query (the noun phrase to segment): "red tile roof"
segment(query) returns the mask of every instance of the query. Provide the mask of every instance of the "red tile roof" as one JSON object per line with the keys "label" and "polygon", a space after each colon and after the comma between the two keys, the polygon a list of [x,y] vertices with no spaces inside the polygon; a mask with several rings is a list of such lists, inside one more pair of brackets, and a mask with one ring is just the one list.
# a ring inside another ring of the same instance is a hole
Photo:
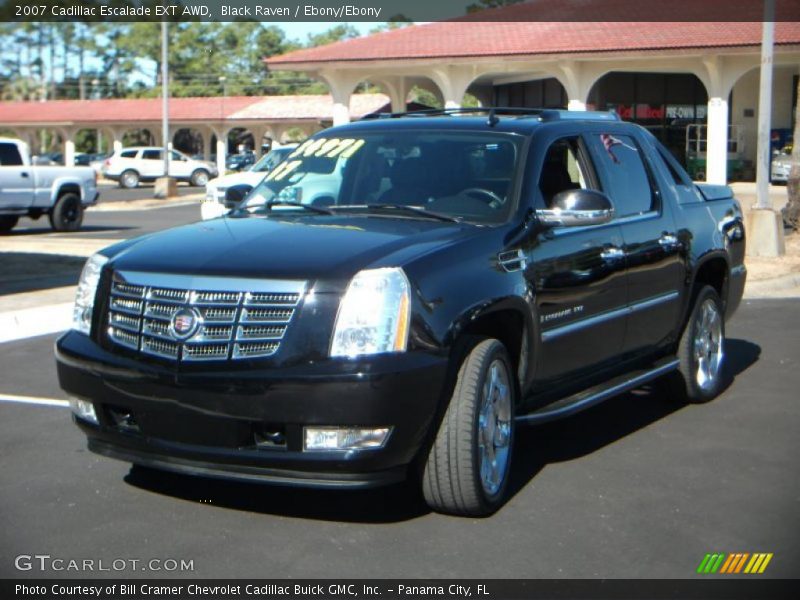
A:
{"label": "red tile roof", "polygon": [[[330,119],[332,112],[332,98],[328,95],[203,98],[171,98],[169,105],[170,119],[177,121],[294,120],[317,120]],[[82,123],[111,123],[157,121],[161,120],[161,98],[156,98],[142,99],[60,100],[44,102],[0,102],[0,124],[53,123],[63,124]],[[356,118],[378,110],[390,101],[384,94],[358,94],[351,97],[351,115]]]}
{"label": "red tile roof", "polygon": [[[507,22],[481,22],[463,19],[416,25],[313,48],[304,49],[265,59],[269,67],[290,68],[301,63],[354,62],[374,60],[539,55],[676,49],[741,47],[761,45],[762,25],[756,22],[596,22],[592,21],[564,22],[523,21]],[[776,24],[775,41],[777,45],[800,44],[800,22],[782,22]],[[645,15],[654,5],[643,0]],[[700,5],[718,0],[693,0]],[[515,9],[526,5],[517,5],[504,10]],[[722,9],[720,15],[731,14]],[[664,3],[671,7],[675,2]]]}

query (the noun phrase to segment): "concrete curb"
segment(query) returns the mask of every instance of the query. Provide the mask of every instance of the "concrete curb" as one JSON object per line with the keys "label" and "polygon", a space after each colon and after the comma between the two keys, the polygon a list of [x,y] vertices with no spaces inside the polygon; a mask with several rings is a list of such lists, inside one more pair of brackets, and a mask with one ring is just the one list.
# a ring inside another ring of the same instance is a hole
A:
{"label": "concrete curb", "polygon": [[102,198],[97,205],[88,209],[93,212],[135,211],[169,208],[192,205],[199,205],[203,197],[203,194],[193,194],[169,200],[151,198],[147,199],[115,201],[103,203]]}
{"label": "concrete curb", "polygon": [[747,281],[744,292],[744,298],[763,298],[775,295],[780,295],[780,297],[787,297],[786,292],[796,288],[796,296],[800,297],[800,273],[792,273],[784,276],[758,281]]}

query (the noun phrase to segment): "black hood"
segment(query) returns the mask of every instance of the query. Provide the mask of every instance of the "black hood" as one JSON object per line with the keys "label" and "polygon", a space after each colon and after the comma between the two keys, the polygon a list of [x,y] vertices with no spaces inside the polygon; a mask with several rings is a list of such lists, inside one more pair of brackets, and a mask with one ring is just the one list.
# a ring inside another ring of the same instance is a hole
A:
{"label": "black hood", "polygon": [[401,266],[417,257],[447,245],[477,230],[474,226],[423,219],[357,215],[351,216],[296,215],[267,217],[259,216],[227,217],[179,227],[137,239],[109,249],[113,267],[120,270],[217,276],[229,276],[316,280],[348,280],[359,270],[370,267]]}

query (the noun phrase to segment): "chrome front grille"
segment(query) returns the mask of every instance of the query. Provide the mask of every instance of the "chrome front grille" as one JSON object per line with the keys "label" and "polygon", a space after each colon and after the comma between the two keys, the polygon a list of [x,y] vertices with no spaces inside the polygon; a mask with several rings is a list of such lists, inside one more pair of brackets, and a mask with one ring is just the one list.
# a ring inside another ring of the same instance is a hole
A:
{"label": "chrome front grille", "polygon": [[[224,360],[269,357],[277,353],[305,292],[306,283],[293,281],[214,278],[203,278],[133,272],[116,272],[111,283],[107,331],[109,339],[120,346],[148,355],[176,361]],[[188,314],[193,327],[185,338],[176,331],[176,326]]]}

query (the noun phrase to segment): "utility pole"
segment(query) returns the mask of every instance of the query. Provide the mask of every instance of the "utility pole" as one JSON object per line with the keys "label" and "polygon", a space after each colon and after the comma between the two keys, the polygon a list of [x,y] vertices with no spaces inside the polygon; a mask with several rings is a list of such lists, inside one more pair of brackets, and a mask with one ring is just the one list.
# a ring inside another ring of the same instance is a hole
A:
{"label": "utility pole", "polygon": [[757,150],[757,208],[762,209],[772,208],[769,196],[771,149],[770,145],[772,93],[773,57],[775,18],[775,5],[774,0],[765,0],[765,4],[761,51],[758,127]]}
{"label": "utility pole", "polygon": [[773,209],[769,195],[770,163],[771,158],[770,137],[772,93],[773,52],[775,21],[775,0],[764,0],[764,21],[762,27],[758,130],[756,188],[757,196],[756,203],[746,216],[746,229],[748,233],[747,255],[752,256],[779,256],[785,254],[785,246],[782,214]]}
{"label": "utility pole", "polygon": [[166,21],[161,22],[161,43],[162,47],[161,58],[162,108],[162,129],[164,172],[162,177],[156,180],[154,197],[159,198],[169,198],[177,195],[177,189],[175,180],[169,177],[170,152],[169,119],[169,80],[168,57],[168,26]]}
{"label": "utility pole", "polygon": [[168,65],[168,52],[167,48],[168,42],[168,26],[166,21],[162,21],[161,26],[161,43],[162,47],[161,57],[162,95],[162,134],[163,146],[164,168],[164,178],[169,177],[169,107],[168,76],[169,72]]}

